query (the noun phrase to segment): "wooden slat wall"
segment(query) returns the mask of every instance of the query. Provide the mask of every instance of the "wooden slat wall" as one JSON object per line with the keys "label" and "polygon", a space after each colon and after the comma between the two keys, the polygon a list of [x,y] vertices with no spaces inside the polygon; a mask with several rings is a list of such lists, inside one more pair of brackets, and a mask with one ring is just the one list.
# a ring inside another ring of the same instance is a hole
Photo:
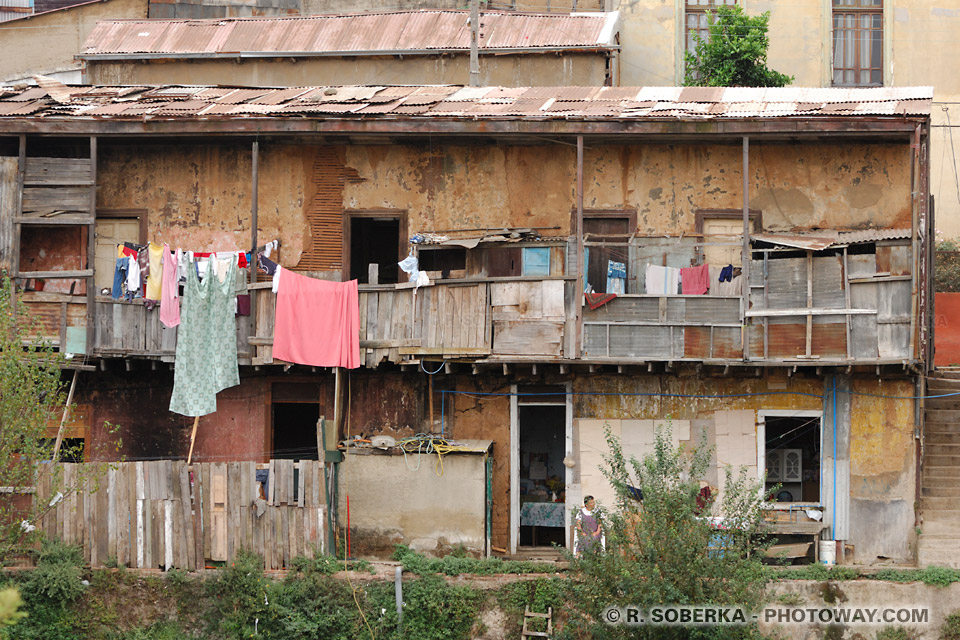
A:
{"label": "wooden slat wall", "polygon": [[17,185],[18,159],[14,157],[0,157],[0,270],[11,271],[12,265],[14,234],[13,219],[17,214]]}
{"label": "wooden slat wall", "polygon": [[[129,567],[195,570],[210,561],[232,561],[240,550],[251,550],[263,554],[268,569],[285,569],[295,557],[324,551],[325,512],[322,469],[318,461],[273,460],[269,496],[261,498],[261,484],[256,481],[256,462],[195,463],[190,472],[183,461],[165,461],[116,463],[109,465],[62,464],[64,484],[71,486],[81,477],[88,478],[81,491],[68,494],[42,517],[39,526],[48,536],[83,546],[85,560],[96,568],[115,562]],[[39,474],[36,494],[40,504],[48,504],[53,497],[51,473]],[[193,520],[198,519],[204,557],[198,559]]]}
{"label": "wooden slat wall", "polygon": [[[98,297],[97,302],[97,324],[95,334],[95,346],[98,354],[109,356],[122,356],[131,355],[149,357],[158,357],[164,361],[174,362],[175,357],[177,328],[166,328],[160,320],[159,305],[149,312],[142,303],[115,301]],[[240,315],[237,319],[237,351],[241,364],[247,364],[244,360],[251,357],[251,348],[249,344],[249,319]]]}

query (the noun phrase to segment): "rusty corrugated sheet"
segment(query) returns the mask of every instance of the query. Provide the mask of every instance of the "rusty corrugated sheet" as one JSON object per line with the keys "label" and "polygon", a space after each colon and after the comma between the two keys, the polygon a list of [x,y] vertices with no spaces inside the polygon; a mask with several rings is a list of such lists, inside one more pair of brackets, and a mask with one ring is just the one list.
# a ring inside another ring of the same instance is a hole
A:
{"label": "rusty corrugated sheet", "polygon": [[[469,12],[453,10],[422,10],[384,13],[257,18],[230,18],[207,20],[116,20],[99,22],[84,44],[80,56],[160,54],[168,55],[255,53],[338,53],[417,50],[468,50],[470,45]],[[614,30],[604,28],[618,18],[616,14],[570,15],[556,14],[523,14],[508,12],[484,12],[482,16],[481,49],[511,49],[580,47],[615,48]]]}
{"label": "rusty corrugated sheet", "polygon": [[[403,86],[354,86],[274,88],[240,88],[168,85],[147,87],[67,86],[51,79],[44,79],[40,88],[0,88],[0,115],[34,115],[38,117],[99,117],[120,118],[153,115],[176,118],[270,116],[298,114],[336,114],[340,117],[403,116],[431,118],[460,118],[571,119],[694,120],[724,118],[848,117],[930,115],[931,87],[858,89],[855,94],[865,102],[850,102],[852,89],[750,89],[736,88],[694,92],[682,87],[623,87],[614,89],[591,87],[465,87],[457,85]],[[760,102],[714,102],[721,91],[724,99],[731,91],[739,98],[759,97]],[[865,236],[846,236],[842,242],[863,242],[881,239],[864,230]],[[791,101],[807,93],[819,99],[815,102]],[[23,109],[12,107],[10,103],[22,103]],[[107,108],[114,104],[124,104],[125,108]]]}

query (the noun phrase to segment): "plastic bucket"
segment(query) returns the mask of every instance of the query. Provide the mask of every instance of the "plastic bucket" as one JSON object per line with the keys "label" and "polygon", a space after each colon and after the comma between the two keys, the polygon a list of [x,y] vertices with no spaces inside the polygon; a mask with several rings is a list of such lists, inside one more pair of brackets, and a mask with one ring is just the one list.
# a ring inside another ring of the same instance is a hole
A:
{"label": "plastic bucket", "polygon": [[819,540],[819,555],[821,564],[829,566],[835,565],[836,559],[836,542],[833,540]]}

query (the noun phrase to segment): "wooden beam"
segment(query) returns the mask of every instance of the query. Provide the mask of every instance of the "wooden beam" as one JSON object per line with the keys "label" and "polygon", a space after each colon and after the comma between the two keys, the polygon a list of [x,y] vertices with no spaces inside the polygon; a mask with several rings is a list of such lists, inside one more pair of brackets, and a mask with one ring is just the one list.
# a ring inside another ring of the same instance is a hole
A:
{"label": "wooden beam", "polygon": [[576,218],[576,250],[577,262],[575,266],[577,278],[577,289],[575,293],[575,324],[574,357],[579,358],[582,352],[583,328],[582,324],[583,312],[583,293],[585,288],[584,257],[583,208],[583,135],[577,135],[576,194],[577,213]]}
{"label": "wooden beam", "polygon": [[766,309],[750,310],[745,313],[746,317],[780,317],[803,316],[809,315],[816,316],[839,315],[876,315],[878,310],[872,309],[854,309],[832,308],[793,308],[791,309]]}
{"label": "wooden beam", "polygon": [[[813,307],[813,252],[808,250],[806,254],[807,287],[806,306],[809,309]],[[813,316],[807,314],[806,319],[805,354],[808,357],[812,355],[812,338]],[[845,318],[850,318],[845,313]]]}
{"label": "wooden beam", "polygon": [[60,448],[62,443],[64,430],[67,419],[70,413],[79,372],[74,370],[74,373],[62,415],[57,434],[52,458],[52,462],[57,462]]}
{"label": "wooden beam", "polygon": [[[22,279],[37,279],[41,278],[46,279],[70,279],[89,278],[93,276],[93,268],[89,269],[52,271],[35,271],[19,272],[18,276]],[[91,297],[89,293],[87,297]]]}
{"label": "wooden beam", "polygon": [[[95,303],[96,289],[94,273],[96,244],[95,224],[87,228],[87,269],[88,273],[86,284],[86,353],[91,353],[94,347],[97,312],[97,307]],[[90,219],[95,220],[96,212],[97,188],[96,190],[98,149],[96,136],[90,136],[90,162],[91,182],[89,198]]]}
{"label": "wooden beam", "polygon": [[[751,290],[750,269],[751,256],[749,234],[750,219],[749,202],[749,136],[744,135],[742,139],[742,251],[741,262],[742,276],[741,280],[742,286],[742,313],[746,314],[750,307],[749,298]],[[749,339],[747,332],[746,315],[744,314],[742,347],[744,361],[750,358]]]}
{"label": "wooden beam", "polygon": [[65,226],[93,225],[96,219],[92,216],[72,217],[63,218],[59,217],[48,218],[44,217],[37,217],[24,216],[13,218],[12,222],[15,224],[26,225],[40,225]]}
{"label": "wooden beam", "polygon": [[190,440],[190,444],[187,462],[187,466],[191,464],[198,424],[200,416],[196,416],[193,423],[192,431]]}

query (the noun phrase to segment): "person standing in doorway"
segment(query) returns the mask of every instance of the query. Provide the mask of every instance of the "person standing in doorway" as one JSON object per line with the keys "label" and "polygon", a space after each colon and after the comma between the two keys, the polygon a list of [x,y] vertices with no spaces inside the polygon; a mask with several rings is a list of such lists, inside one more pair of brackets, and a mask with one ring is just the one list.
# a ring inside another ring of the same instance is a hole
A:
{"label": "person standing in doorway", "polygon": [[604,549],[605,543],[601,522],[596,509],[596,502],[593,496],[585,496],[584,505],[579,511],[576,517],[576,526],[577,538],[575,546],[575,554],[579,556],[588,549],[599,543]]}

